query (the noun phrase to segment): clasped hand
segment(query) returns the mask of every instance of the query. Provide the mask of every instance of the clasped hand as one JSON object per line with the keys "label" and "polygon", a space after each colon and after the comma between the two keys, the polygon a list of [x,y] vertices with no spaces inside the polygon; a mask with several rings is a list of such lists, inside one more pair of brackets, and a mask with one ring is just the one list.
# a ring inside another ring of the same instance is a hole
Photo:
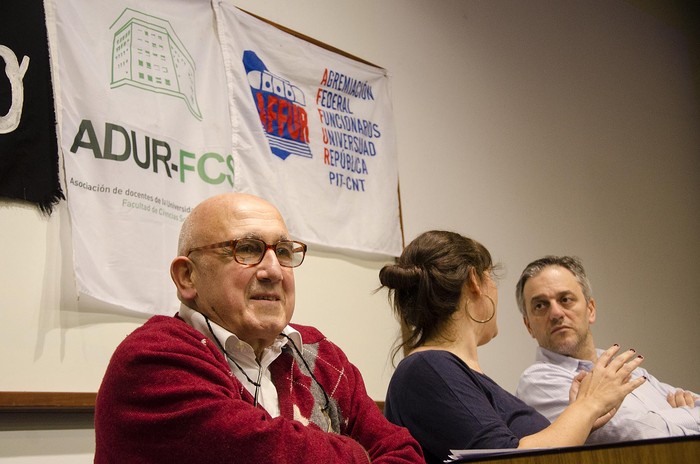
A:
{"label": "clasped hand", "polygon": [[692,392],[681,389],[677,389],[676,391],[668,394],[667,399],[668,403],[674,408],[681,407],[687,407],[691,408],[695,407],[695,402],[699,397],[694,396]]}

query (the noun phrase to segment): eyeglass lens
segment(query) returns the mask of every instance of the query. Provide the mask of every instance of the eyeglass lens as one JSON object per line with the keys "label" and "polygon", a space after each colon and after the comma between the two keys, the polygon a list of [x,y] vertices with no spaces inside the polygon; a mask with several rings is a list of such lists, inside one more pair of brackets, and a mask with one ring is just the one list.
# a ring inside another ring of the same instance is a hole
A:
{"label": "eyeglass lens", "polygon": [[236,261],[242,264],[256,264],[261,262],[268,248],[273,248],[280,265],[287,267],[295,267],[301,264],[305,254],[303,245],[297,242],[291,241],[280,241],[273,245],[267,245],[264,241],[257,239],[250,238],[238,240],[235,245],[234,254]]}

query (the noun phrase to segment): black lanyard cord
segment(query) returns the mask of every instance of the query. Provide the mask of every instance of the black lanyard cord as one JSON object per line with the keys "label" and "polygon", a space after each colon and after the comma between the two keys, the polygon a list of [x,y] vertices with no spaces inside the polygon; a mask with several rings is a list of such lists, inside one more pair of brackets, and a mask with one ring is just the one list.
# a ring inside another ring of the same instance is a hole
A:
{"label": "black lanyard cord", "polygon": [[[256,408],[258,404],[258,391],[261,386],[262,370],[259,365],[258,383],[251,379],[244,370],[226,350],[214,332],[208,317],[204,316],[206,323],[213,338],[219,348],[229,360],[233,362],[249,383],[255,386],[254,405]],[[281,333],[279,334],[286,338],[293,349],[301,360],[313,380],[319,387],[324,396],[325,404],[321,409],[328,422],[328,431],[331,431],[331,421],[328,415],[330,404],[330,399],[324,387],[318,380],[304,357],[291,338],[287,334]]]}
{"label": "black lanyard cord", "polygon": [[[211,334],[215,341],[218,346],[228,359],[232,361],[244,375],[247,381],[256,387],[256,399],[257,397],[257,390],[261,385],[260,380],[262,371],[263,370],[259,369],[259,381],[257,382],[253,381],[246,373],[244,370],[236,361],[225,349],[219,340],[214,333],[208,317],[204,316],[206,322]],[[257,406],[257,399],[256,404]]]}

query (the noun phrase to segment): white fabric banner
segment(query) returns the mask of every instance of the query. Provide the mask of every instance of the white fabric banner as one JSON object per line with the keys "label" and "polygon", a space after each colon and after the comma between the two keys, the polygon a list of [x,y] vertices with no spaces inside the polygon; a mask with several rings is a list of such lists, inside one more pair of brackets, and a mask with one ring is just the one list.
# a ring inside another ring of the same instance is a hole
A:
{"label": "white fabric banner", "polygon": [[386,71],[334,53],[284,32],[239,10],[229,3],[212,0],[225,64],[231,112],[235,176],[234,189],[255,194],[268,199],[280,209],[293,236],[307,243],[383,255],[398,256],[402,248],[398,195],[398,176],[394,123]]}
{"label": "white fabric banner", "polygon": [[210,196],[232,190],[253,193],[268,199],[281,209],[293,237],[311,244],[346,250],[397,256],[401,251],[396,154],[392,113],[386,71],[343,57],[296,38],[217,0],[116,0],[108,3],[85,0],[45,0],[53,73],[60,145],[64,162],[67,200],[70,215],[77,292],[113,305],[151,314],[171,314],[178,306],[168,267],[176,253],[178,232],[184,218],[197,203]]}
{"label": "white fabric banner", "polygon": [[233,189],[233,164],[228,104],[222,96],[228,91],[210,0],[114,0],[110,2],[82,0],[45,0],[53,64],[61,146],[64,160],[68,206],[71,220],[76,278],[79,292],[127,309],[156,314],[171,314],[178,308],[174,286],[169,277],[169,264],[176,254],[179,229],[183,218],[201,199]]}

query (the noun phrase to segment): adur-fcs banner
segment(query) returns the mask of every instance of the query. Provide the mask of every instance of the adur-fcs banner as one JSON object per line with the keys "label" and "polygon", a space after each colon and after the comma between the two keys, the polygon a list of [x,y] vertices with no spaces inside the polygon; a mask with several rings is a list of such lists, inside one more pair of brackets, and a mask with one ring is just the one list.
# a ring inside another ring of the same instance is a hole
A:
{"label": "adur-fcs banner", "polygon": [[220,47],[213,26],[213,12],[209,1],[177,0],[47,0],[48,23],[57,78],[61,143],[64,160],[76,278],[79,292],[109,303],[142,312],[172,314],[178,307],[175,289],[169,275],[169,264],[176,255],[180,223],[200,200],[233,189],[234,162],[232,156],[229,110],[225,97],[227,89]]}

